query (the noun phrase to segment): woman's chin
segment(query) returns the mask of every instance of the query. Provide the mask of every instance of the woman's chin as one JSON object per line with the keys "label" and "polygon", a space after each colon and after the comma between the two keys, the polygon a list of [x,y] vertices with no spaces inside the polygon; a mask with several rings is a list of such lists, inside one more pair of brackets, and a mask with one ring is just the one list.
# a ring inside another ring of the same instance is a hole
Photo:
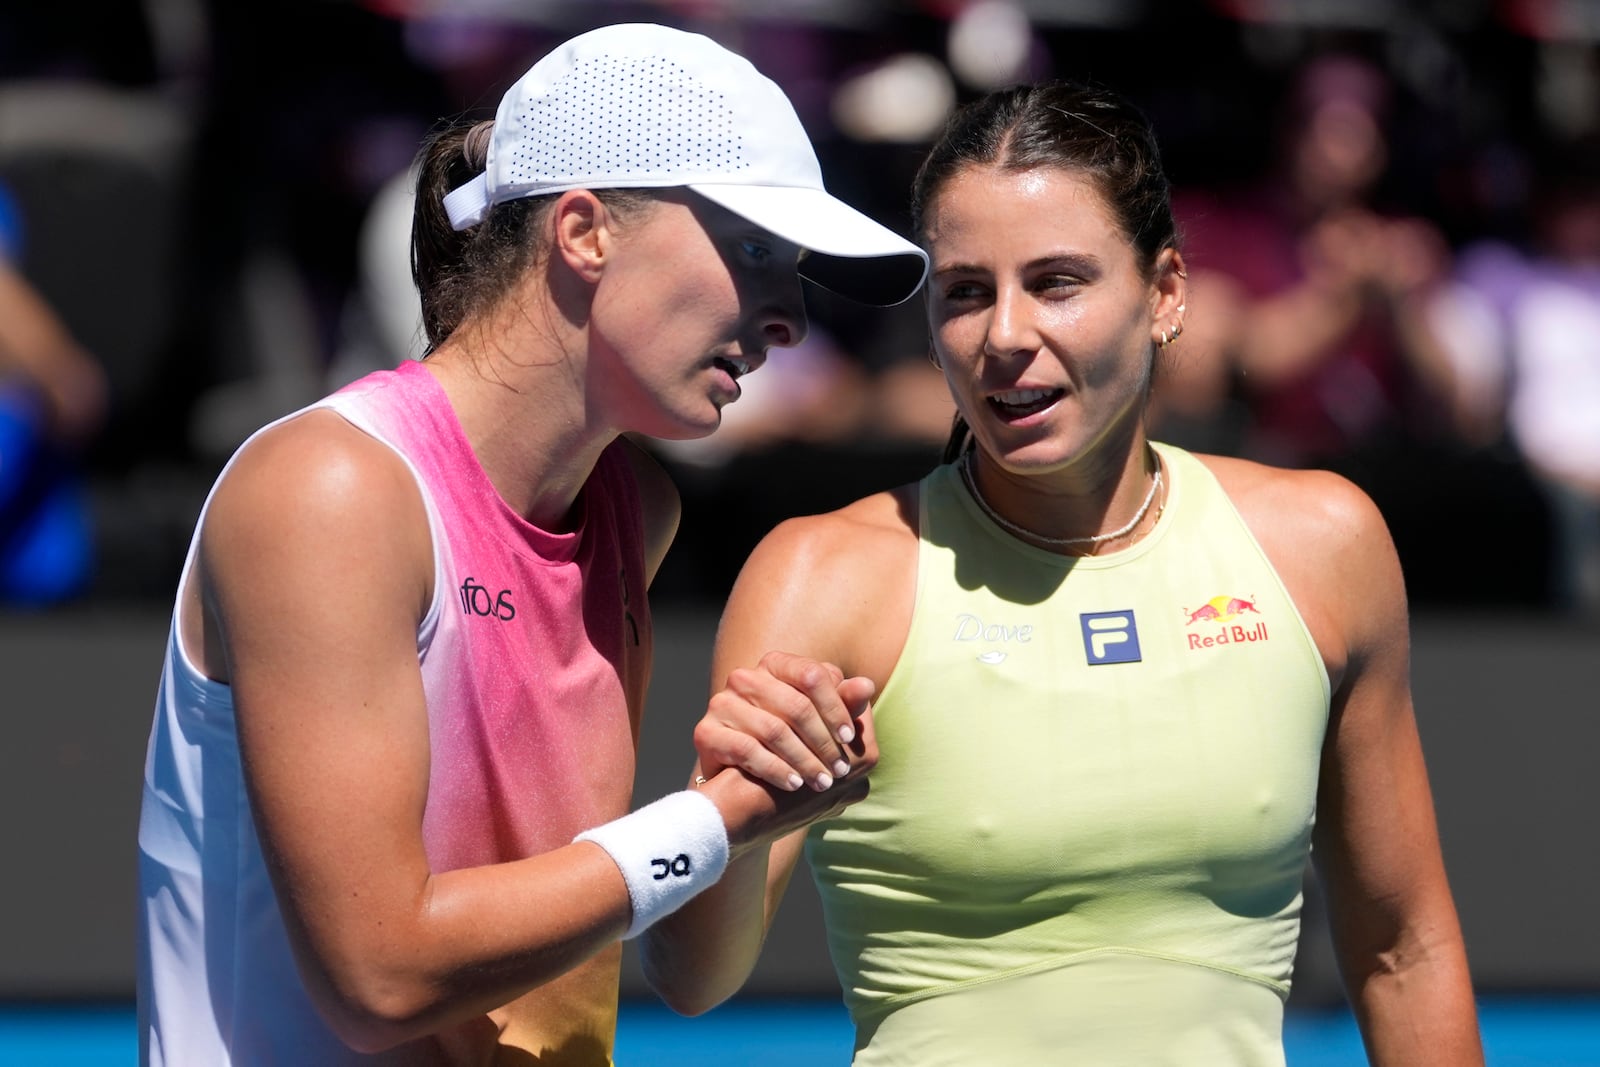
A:
{"label": "woman's chin", "polygon": [[671,420],[663,420],[662,425],[654,429],[640,431],[651,437],[667,441],[694,441],[712,436],[722,425],[721,410],[714,410],[707,415],[683,415]]}

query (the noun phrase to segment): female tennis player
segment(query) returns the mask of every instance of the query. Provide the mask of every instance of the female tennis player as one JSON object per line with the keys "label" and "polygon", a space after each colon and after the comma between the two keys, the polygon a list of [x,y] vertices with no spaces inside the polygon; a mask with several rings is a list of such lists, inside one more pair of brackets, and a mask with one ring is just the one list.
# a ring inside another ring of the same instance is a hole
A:
{"label": "female tennis player", "polygon": [[139,1006],[142,1060],[154,1064],[518,1063],[608,1065],[616,1018],[620,945],[718,878],[728,859],[861,797],[863,783],[833,779],[874,759],[862,713],[871,688],[812,661],[776,654],[732,677],[718,709],[755,702],[803,741],[785,754],[727,732],[715,746],[727,771],[629,814],[635,752],[653,642],[646,590],[676,528],[678,497],[663,473],[623,433],[685,439],[710,433],[771,348],[797,344],[806,330],[800,274],[869,302],[889,304],[912,295],[926,271],[921,250],[826,194],[812,148],[787,98],[746,61],[703,37],[654,26],[613,26],[574,38],[544,58],[505,94],[493,124],[452,126],[433,139],[421,160],[413,250],[430,349],[426,359],[372,375],[256,433],[229,462],[206,503],[181,580],[148,753],[141,825]]}
{"label": "female tennis player", "polygon": [[[1382,519],[1362,492],[1337,476],[1188,453],[1147,439],[1144,408],[1163,353],[1181,338],[1189,295],[1156,144],[1142,114],[1104,89],[1055,84],[999,91],[957,113],[921,168],[914,195],[917,231],[932,258],[927,303],[934,348],[960,414],[945,462],[919,483],[782,525],[758,547],[740,575],[717,636],[717,675],[776,646],[829,662],[875,683],[878,757],[869,797],[831,819],[738,858],[718,884],[649,933],[645,969],[666,1000],[685,1013],[712,1007],[742,984],[803,848],[822,896],[832,954],[855,1024],[857,1065],[1283,1065],[1282,1021],[1299,928],[1303,871],[1314,854],[1327,894],[1340,966],[1373,1063],[1462,1065],[1482,1063],[1464,948],[1441,856],[1408,682],[1407,612],[1400,568]],[[721,766],[706,746],[700,772]]]}

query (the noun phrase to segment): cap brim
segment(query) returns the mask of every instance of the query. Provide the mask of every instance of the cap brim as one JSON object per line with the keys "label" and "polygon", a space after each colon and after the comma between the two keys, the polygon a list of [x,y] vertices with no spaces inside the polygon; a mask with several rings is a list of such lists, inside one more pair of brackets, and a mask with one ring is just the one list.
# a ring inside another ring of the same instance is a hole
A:
{"label": "cap brim", "polygon": [[879,306],[898,305],[913,296],[922,284],[928,269],[927,256],[919,247],[824,191],[800,187],[758,186],[694,183],[688,187],[725,208],[810,252],[800,265],[801,275],[832,291],[859,302]]}

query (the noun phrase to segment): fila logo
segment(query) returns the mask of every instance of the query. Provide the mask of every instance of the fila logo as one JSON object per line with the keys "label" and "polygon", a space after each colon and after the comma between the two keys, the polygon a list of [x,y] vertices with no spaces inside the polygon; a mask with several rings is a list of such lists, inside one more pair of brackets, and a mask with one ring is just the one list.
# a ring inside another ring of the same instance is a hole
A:
{"label": "fila logo", "polygon": [[1133,610],[1125,610],[1080,614],[1080,621],[1088,665],[1140,662],[1142,657]]}

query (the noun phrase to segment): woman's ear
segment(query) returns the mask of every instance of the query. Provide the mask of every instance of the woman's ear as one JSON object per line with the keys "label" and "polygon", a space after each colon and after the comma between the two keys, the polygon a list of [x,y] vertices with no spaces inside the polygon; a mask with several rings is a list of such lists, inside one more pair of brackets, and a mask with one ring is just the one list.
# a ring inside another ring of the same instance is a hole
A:
{"label": "woman's ear", "polygon": [[1187,275],[1181,253],[1169,246],[1158,255],[1152,289],[1153,295],[1152,318],[1152,339],[1160,349],[1180,337],[1183,330],[1183,321],[1187,308]]}
{"label": "woman's ear", "polygon": [[579,189],[561,194],[551,211],[554,251],[564,264],[579,277],[591,283],[598,282],[612,249],[613,234],[609,226],[609,215],[605,204],[589,190]]}
{"label": "woman's ear", "polygon": [[1170,322],[1175,319],[1181,319],[1187,300],[1187,271],[1181,254],[1176,248],[1168,247],[1161,252],[1157,261],[1153,286],[1155,295],[1153,314],[1157,320]]}

